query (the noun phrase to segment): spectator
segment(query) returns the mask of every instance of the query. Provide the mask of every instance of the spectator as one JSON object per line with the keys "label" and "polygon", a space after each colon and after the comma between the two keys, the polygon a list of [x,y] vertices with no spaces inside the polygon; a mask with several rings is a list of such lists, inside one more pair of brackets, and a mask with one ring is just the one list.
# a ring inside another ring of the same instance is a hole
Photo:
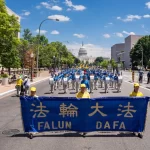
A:
{"label": "spectator", "polygon": [[19,76],[16,82],[16,83],[17,96],[20,96],[21,90],[21,86],[23,85],[23,81],[21,77],[22,76]]}
{"label": "spectator", "polygon": [[147,84],[149,84],[150,82],[150,70],[147,75]]}

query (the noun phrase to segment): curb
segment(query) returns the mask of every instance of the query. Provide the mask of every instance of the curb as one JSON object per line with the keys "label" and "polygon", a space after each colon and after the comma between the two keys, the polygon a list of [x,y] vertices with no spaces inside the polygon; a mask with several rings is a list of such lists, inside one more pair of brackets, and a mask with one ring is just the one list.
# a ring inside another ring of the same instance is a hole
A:
{"label": "curb", "polygon": [[[10,90],[6,92],[1,93],[0,96],[1,97],[14,92],[17,90],[15,89],[11,90]],[[31,83],[31,85],[33,85],[44,81],[50,78],[48,77],[46,78],[45,78],[41,80]]]}

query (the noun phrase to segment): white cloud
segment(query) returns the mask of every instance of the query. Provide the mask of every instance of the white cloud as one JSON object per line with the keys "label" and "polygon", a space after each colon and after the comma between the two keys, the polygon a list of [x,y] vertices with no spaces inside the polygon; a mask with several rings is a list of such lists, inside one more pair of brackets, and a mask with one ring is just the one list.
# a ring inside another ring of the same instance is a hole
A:
{"label": "white cloud", "polygon": [[51,33],[51,34],[58,35],[59,33],[59,31],[55,30],[54,29]]}
{"label": "white cloud", "polygon": [[51,9],[52,10],[62,11],[62,8],[58,6],[52,6]]}
{"label": "white cloud", "polygon": [[136,15],[127,15],[129,16],[125,16],[127,17],[123,19],[124,18],[118,17],[117,18],[117,19],[122,21],[125,22],[131,22],[135,20],[139,20],[143,17],[142,16]]}
{"label": "white cloud", "polygon": [[24,12],[20,15],[23,16],[29,16],[31,13],[30,12],[26,10],[21,10]]}
{"label": "white cloud", "polygon": [[112,37],[108,34],[104,34],[103,37],[105,38],[109,38]]}
{"label": "white cloud", "polygon": [[51,5],[49,3],[45,2],[41,2],[40,4],[46,8],[49,9],[51,9]]}
{"label": "white cloud", "polygon": [[48,19],[56,20],[57,19],[61,22],[71,21],[70,20],[70,18],[66,16],[60,15],[50,15],[52,16],[48,16]]}
{"label": "white cloud", "polygon": [[31,14],[28,10],[27,12],[24,13],[25,16],[27,16]]}
{"label": "white cloud", "polygon": [[37,8],[35,9],[40,9],[42,7],[39,5],[35,7]]}
{"label": "white cloud", "polygon": [[82,11],[86,9],[86,7],[82,5],[73,5],[72,1],[70,0],[65,0],[65,4],[69,7],[70,7],[70,10],[72,7],[73,10],[78,11]]}
{"label": "white cloud", "polygon": [[62,10],[62,8],[58,6],[57,5],[53,6],[50,4],[46,2],[41,2],[40,4],[46,8],[51,10],[55,10],[60,11]]}
{"label": "white cloud", "polygon": [[[40,30],[40,34],[46,34],[48,32],[45,30]],[[39,29],[38,30],[37,28],[36,33],[39,33]]]}
{"label": "white cloud", "polygon": [[73,36],[80,38],[85,38],[85,35],[81,34],[73,34]]}
{"label": "white cloud", "polygon": [[108,23],[109,25],[113,25],[113,23]]}
{"label": "white cloud", "polygon": [[[99,46],[101,45],[96,45],[89,43],[85,44],[84,45],[85,49],[86,48],[88,55],[89,56],[96,57],[100,56],[105,57],[110,57],[111,55],[111,53],[110,48],[104,47]],[[76,42],[72,44],[66,44],[67,48],[71,51],[77,56],[78,56],[79,49],[80,49],[82,45],[80,44],[82,43],[78,43]]]}
{"label": "white cloud", "polygon": [[150,15],[148,14],[146,15],[144,15],[143,18],[150,18]]}
{"label": "white cloud", "polygon": [[122,31],[124,32],[121,32],[127,35],[135,35],[135,33],[133,32]]}
{"label": "white cloud", "polygon": [[82,11],[86,9],[86,7],[82,5],[75,5],[74,4],[73,9],[77,11]]}
{"label": "white cloud", "polygon": [[67,11],[71,11],[71,8],[68,8]]}
{"label": "white cloud", "polygon": [[120,18],[122,17],[117,17],[118,20],[122,19]]}
{"label": "white cloud", "polygon": [[92,44],[88,43],[90,44],[86,44],[83,46],[88,47],[94,47],[96,45]]}
{"label": "white cloud", "polygon": [[118,32],[119,33],[115,33],[115,35],[122,38],[123,36],[124,38],[123,34]]}
{"label": "white cloud", "polygon": [[150,2],[148,2],[144,5],[146,5],[149,10],[150,8]]}

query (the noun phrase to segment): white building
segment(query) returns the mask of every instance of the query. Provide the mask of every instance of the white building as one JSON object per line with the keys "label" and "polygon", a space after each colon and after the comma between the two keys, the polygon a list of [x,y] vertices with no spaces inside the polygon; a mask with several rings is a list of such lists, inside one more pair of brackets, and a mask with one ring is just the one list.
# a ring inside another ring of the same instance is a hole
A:
{"label": "white building", "polygon": [[95,58],[91,56],[90,57],[87,55],[87,51],[83,44],[82,45],[82,46],[79,50],[78,54],[78,58],[79,58],[81,62],[82,60],[85,64],[88,60],[89,63],[93,63],[94,62],[96,58]]}
{"label": "white building", "polygon": [[[7,11],[10,16],[12,15],[17,16],[15,17],[17,18],[19,25],[21,21],[21,17],[17,14],[11,10],[11,9],[6,6]],[[18,34],[18,38],[20,38],[20,31]]]}
{"label": "white building", "polygon": [[130,52],[131,50],[138,41],[139,39],[143,37],[144,36],[133,35],[131,35],[126,38],[125,39],[125,43],[121,43],[113,45],[111,48],[111,59],[114,59],[117,63],[119,60],[119,58],[121,62],[123,62],[125,68],[129,68],[131,63],[130,58]]}

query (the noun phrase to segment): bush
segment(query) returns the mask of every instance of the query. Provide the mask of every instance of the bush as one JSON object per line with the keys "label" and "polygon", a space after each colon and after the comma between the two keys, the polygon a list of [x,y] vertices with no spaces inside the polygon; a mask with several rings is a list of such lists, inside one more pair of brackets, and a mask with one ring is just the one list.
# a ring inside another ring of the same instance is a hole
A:
{"label": "bush", "polygon": [[2,74],[1,77],[4,78],[8,78],[9,77],[8,74]]}

